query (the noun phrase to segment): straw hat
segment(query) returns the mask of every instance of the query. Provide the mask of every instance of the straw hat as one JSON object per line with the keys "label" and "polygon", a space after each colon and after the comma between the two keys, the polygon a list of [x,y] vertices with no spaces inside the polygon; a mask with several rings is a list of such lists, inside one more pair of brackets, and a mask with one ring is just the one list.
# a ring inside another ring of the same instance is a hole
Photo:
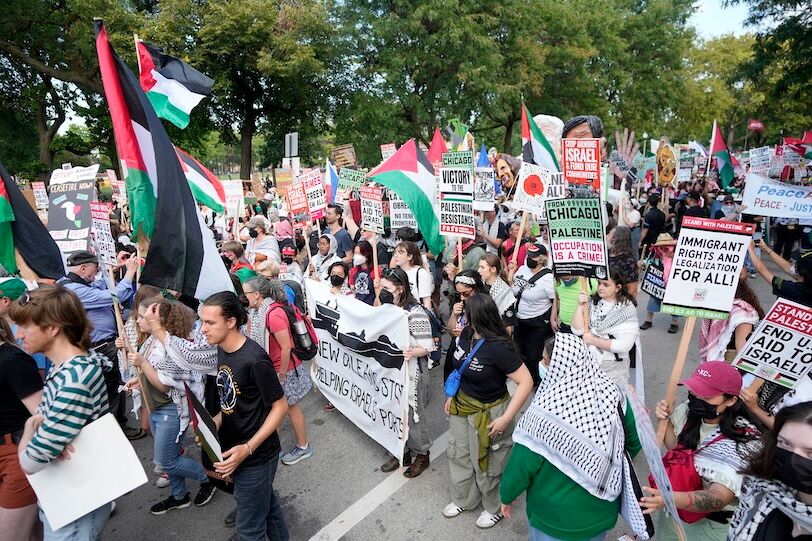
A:
{"label": "straw hat", "polygon": [[662,233],[657,237],[656,241],[652,246],[656,247],[659,246],[672,246],[677,244],[677,242],[670,234],[666,233]]}

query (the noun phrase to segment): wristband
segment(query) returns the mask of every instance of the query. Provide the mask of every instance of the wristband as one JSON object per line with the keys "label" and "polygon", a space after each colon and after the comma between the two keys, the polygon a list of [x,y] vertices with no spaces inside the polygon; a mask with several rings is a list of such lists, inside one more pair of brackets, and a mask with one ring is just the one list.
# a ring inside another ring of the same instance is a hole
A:
{"label": "wristband", "polygon": [[247,447],[248,447],[249,451],[249,455],[252,455],[253,453],[253,451],[250,445],[247,442],[243,444]]}

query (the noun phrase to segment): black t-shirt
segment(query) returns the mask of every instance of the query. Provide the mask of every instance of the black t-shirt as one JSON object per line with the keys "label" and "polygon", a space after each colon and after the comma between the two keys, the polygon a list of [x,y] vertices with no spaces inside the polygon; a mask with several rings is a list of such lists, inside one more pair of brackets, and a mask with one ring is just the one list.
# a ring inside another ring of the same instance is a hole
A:
{"label": "black t-shirt", "polygon": [[647,229],[646,237],[643,240],[643,244],[654,244],[658,236],[664,231],[665,219],[665,214],[657,208],[651,208],[648,213],[645,214],[643,227]]}
{"label": "black t-shirt", "polygon": [[[227,353],[218,347],[218,371],[217,380],[222,416],[222,425],[219,431],[219,437],[223,450],[245,443],[257,432],[265,421],[271,409],[272,404],[284,396],[273,365],[265,350],[253,340],[246,339],[242,347],[233,353]],[[249,467],[260,465],[269,460],[281,449],[278,435],[275,431],[240,465]]]}
{"label": "black t-shirt", "polygon": [[786,515],[778,509],[775,509],[768,514],[763,523],[759,526],[753,538],[754,541],[783,541],[787,540],[798,541],[812,541],[812,535],[804,534],[796,537],[792,537],[793,521]]}
{"label": "black t-shirt", "polygon": [[0,348],[0,436],[21,430],[30,413],[21,400],[43,389],[43,382],[38,370],[36,363],[27,353],[15,346],[7,343],[1,343]]}
{"label": "black t-shirt", "polygon": [[639,275],[637,261],[632,255],[628,255],[624,256],[609,256],[609,265],[610,271],[616,269],[620,271],[626,278],[629,283],[631,283],[639,281]]}
{"label": "black t-shirt", "polygon": [[772,284],[773,294],[780,297],[808,306],[812,307],[812,295],[803,282],[797,282],[779,277],[773,277]]}
{"label": "black t-shirt", "polygon": [[[507,393],[507,375],[517,370],[523,364],[519,354],[509,347],[506,343],[490,340],[486,340],[476,353],[461,377],[460,390],[470,396],[484,403],[496,401]],[[476,344],[477,340],[463,335],[458,338],[452,361],[454,369],[460,368],[464,362],[471,348],[471,344]]]}

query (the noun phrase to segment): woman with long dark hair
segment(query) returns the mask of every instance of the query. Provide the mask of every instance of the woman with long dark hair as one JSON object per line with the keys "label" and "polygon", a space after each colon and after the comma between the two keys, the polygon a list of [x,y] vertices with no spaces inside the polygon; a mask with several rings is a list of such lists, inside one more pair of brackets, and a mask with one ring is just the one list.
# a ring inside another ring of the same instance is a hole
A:
{"label": "woman with long dark hair", "polygon": [[504,325],[510,334],[514,325],[516,324],[516,299],[510,286],[506,280],[507,276],[502,267],[499,257],[493,253],[486,253],[479,261],[478,271],[487,289],[500,311]]}
{"label": "woman with long dark hair", "polygon": [[465,332],[470,339],[470,331],[464,309],[466,301],[474,294],[483,291],[483,284],[480,276],[476,271],[464,270],[456,274],[453,281],[454,293],[449,296],[449,301],[451,305],[449,317],[446,327],[451,337],[451,341],[447,350],[444,366],[444,382],[453,370],[453,357],[459,337]]}
{"label": "woman with long dark hair", "polygon": [[369,305],[373,305],[375,300],[374,281],[380,278],[380,268],[375,276],[373,276],[373,249],[371,243],[366,240],[361,240],[356,244],[349,275],[349,282],[356,299],[360,300]]}
{"label": "woman with long dark hair", "polygon": [[751,457],[743,472],[744,476],[739,506],[732,520],[728,536],[729,541],[783,540],[812,541],[812,402],[804,402],[783,409],[776,416],[773,428],[764,435],[762,448]]}
{"label": "woman with long dark hair", "polygon": [[[461,375],[460,386],[455,396],[446,400],[445,411],[449,417],[449,461],[452,501],[443,510],[443,515],[452,518],[467,510],[472,510],[481,502],[484,509],[475,522],[479,528],[489,528],[501,521],[499,488],[501,477],[513,444],[511,437],[515,417],[531,392],[533,380],[505,329],[497,306],[489,295],[476,292],[467,301],[463,310],[472,332],[470,337],[463,335],[459,337],[453,360],[454,369],[460,369],[470,355],[470,361]],[[518,386],[512,398],[507,392],[507,379],[514,381]]]}
{"label": "woman with long dark hair", "polygon": [[612,229],[607,236],[607,240],[609,255],[609,271],[617,269],[625,275],[628,291],[630,296],[635,299],[637,298],[639,281],[638,262],[636,255],[632,247],[631,230],[627,227],[623,226],[619,226]]}

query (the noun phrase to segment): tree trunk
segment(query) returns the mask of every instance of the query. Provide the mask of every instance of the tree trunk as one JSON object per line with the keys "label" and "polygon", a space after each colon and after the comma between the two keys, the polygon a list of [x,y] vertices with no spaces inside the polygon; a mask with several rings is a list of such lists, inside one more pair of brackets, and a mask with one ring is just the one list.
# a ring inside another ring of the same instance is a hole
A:
{"label": "tree trunk", "polygon": [[503,141],[503,153],[510,154],[511,150],[512,135],[513,129],[515,123],[515,119],[512,115],[509,120],[505,125],[505,135]]}
{"label": "tree trunk", "polygon": [[251,105],[246,111],[243,123],[240,129],[240,179],[250,179],[253,164],[252,153],[252,140],[255,129],[256,116]]}

